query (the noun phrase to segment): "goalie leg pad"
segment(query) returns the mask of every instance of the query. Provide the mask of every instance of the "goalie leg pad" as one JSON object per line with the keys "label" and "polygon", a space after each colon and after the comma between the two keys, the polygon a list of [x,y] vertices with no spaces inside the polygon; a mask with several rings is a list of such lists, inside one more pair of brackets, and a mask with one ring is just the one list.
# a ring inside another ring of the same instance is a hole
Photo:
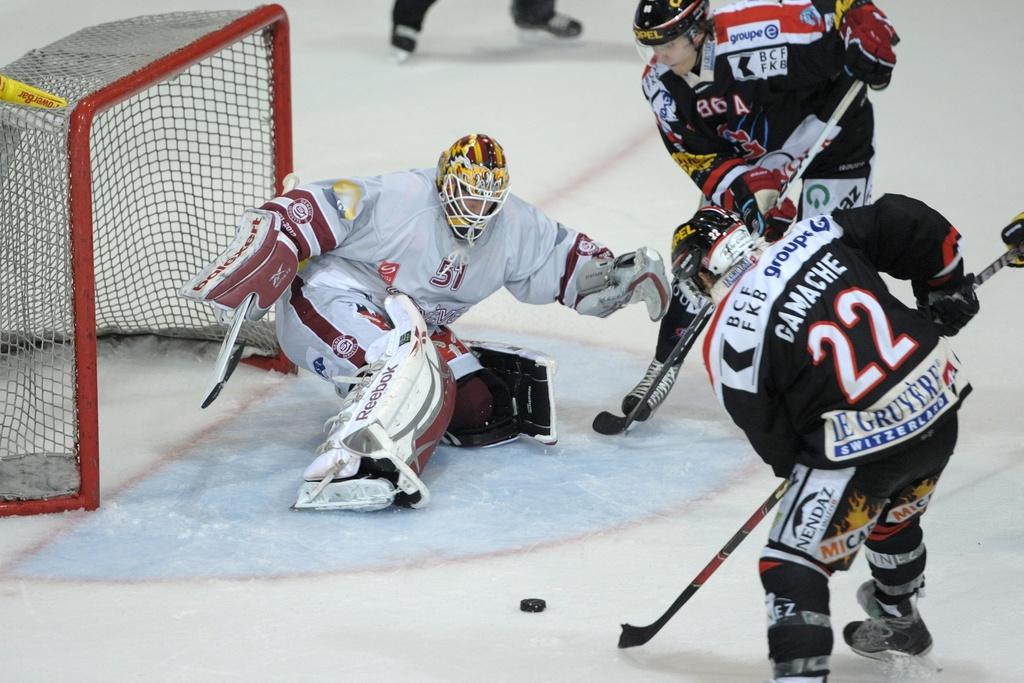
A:
{"label": "goalie leg pad", "polygon": [[482,366],[467,344],[460,339],[449,326],[439,326],[433,331],[431,338],[441,357],[447,364],[451,370],[455,379],[459,380],[480,370]]}
{"label": "goalie leg pad", "polygon": [[485,368],[458,381],[455,413],[444,438],[446,444],[462,447],[484,447],[497,445],[514,440],[520,435],[520,427],[511,393],[503,380],[491,370]]}
{"label": "goalie leg pad", "polygon": [[[370,509],[348,505],[329,505],[323,494],[333,484],[351,477],[387,479],[394,486],[397,503],[400,496],[413,507],[423,507],[429,500],[429,492],[418,476],[436,447],[451,418],[455,399],[455,384],[450,371],[431,342],[425,322],[411,301],[405,296],[394,296],[386,300],[386,309],[394,325],[383,353],[371,366],[371,371],[348,393],[341,412],[327,423],[332,427],[328,440],[319,448],[319,456],[307,470],[295,507],[326,509]],[[372,492],[379,492],[382,487],[374,483]],[[354,490],[356,485],[346,485],[343,489]],[[364,468],[363,460],[374,461]]]}
{"label": "goalie leg pad", "polygon": [[531,437],[544,444],[553,444],[557,442],[556,419],[552,380],[556,369],[554,360],[535,351],[498,343],[484,342],[472,342],[471,348],[486,370],[478,376],[487,383],[495,402],[492,418],[486,426],[469,429],[449,429],[445,441],[454,445],[471,446],[493,445],[511,440],[522,434]]}

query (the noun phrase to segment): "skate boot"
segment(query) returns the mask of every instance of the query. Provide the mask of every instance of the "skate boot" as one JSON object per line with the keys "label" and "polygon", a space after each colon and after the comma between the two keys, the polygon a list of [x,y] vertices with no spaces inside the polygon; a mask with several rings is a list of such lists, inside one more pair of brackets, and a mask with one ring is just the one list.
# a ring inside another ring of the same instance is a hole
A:
{"label": "skate boot", "polygon": [[408,60],[416,48],[419,31],[410,26],[394,24],[391,35],[392,56],[395,61],[400,64]]}
{"label": "skate boot", "polygon": [[544,31],[558,38],[576,38],[582,33],[582,24],[577,20],[556,12],[544,21],[514,13],[514,21],[516,26],[522,29]]}
{"label": "skate boot", "polygon": [[916,608],[914,595],[894,605],[880,603],[875,597],[875,581],[869,580],[858,589],[857,600],[870,617],[866,620],[847,623],[843,631],[844,640],[854,652],[873,659],[890,660],[901,655],[913,656],[926,654],[932,647],[932,638]]}
{"label": "skate boot", "polygon": [[[627,415],[634,409],[651,387],[664,366],[661,362],[653,359],[640,382],[624,397],[621,406],[623,413]],[[647,405],[640,409],[636,416],[636,420],[643,421],[649,418],[665,399],[675,382],[679,371],[679,364],[670,368],[651,395]]]}

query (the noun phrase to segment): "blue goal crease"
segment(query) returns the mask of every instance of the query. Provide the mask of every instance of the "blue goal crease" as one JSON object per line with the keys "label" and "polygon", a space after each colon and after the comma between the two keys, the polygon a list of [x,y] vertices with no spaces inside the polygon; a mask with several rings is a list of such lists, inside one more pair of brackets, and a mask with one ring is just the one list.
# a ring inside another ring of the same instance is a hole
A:
{"label": "blue goal crease", "polygon": [[[653,419],[621,437],[603,437],[590,430],[592,416],[621,400],[623,377],[642,376],[644,359],[620,352],[591,347],[586,364],[575,363],[579,343],[525,335],[504,335],[509,343],[542,350],[557,359],[556,396],[560,416],[558,445],[546,447],[526,439],[490,449],[438,448],[423,474],[433,499],[423,510],[389,509],[372,513],[291,511],[303,471],[322,437],[321,423],[335,405],[316,406],[320,379],[303,374],[210,436],[204,445],[166,464],[152,475],[110,499],[75,528],[17,563],[7,575],[74,580],[147,580],[213,577],[266,577],[368,570],[416,563],[417,559],[451,560],[511,552],[575,539],[664,513],[722,486],[749,463],[748,451],[722,418],[717,421],[687,419],[686,403],[708,398],[700,391],[676,391]],[[620,367],[622,373],[592,373],[592,367]]]}

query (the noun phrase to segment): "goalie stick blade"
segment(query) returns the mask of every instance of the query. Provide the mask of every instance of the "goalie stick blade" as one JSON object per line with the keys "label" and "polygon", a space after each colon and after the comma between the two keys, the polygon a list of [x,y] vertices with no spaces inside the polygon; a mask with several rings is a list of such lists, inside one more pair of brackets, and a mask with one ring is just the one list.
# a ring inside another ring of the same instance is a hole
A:
{"label": "goalie stick blade", "polygon": [[594,419],[592,425],[594,431],[604,435],[615,435],[622,434],[630,424],[628,417],[616,415],[606,411],[601,411]]}
{"label": "goalie stick blade", "polygon": [[207,396],[201,405],[201,410],[206,408],[213,403],[218,396],[225,383],[226,382],[218,382],[214,387]]}
{"label": "goalie stick blade", "polygon": [[238,344],[233,350],[225,370],[224,378],[214,385],[201,405],[202,410],[206,408],[213,403],[238,365],[244,351],[244,344]]}
{"label": "goalie stick blade", "polygon": [[208,407],[217,397],[230,376],[237,366],[243,351],[243,345],[235,346],[243,322],[256,303],[256,292],[250,294],[236,310],[229,329],[221,345],[215,365],[215,369],[212,380],[208,387],[206,398],[202,404],[202,408]]}

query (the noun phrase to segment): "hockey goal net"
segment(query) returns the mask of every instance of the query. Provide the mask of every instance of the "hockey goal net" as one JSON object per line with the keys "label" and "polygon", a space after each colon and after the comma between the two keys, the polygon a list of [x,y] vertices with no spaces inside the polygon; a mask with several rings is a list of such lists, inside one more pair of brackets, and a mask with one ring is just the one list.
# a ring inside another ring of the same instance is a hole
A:
{"label": "hockey goal net", "polygon": [[[134,18],[90,27],[28,54],[0,70],[1,74],[67,99],[66,109],[43,109],[0,103],[0,387],[0,514],[27,514],[99,506],[96,346],[98,336],[152,334],[199,340],[220,340],[225,332],[209,308],[178,297],[177,289],[231,243],[238,215],[278,192],[291,164],[288,22],[283,8],[270,4],[251,11],[188,12]],[[257,325],[246,325],[241,340],[270,367],[286,367],[274,340],[272,314]]]}

